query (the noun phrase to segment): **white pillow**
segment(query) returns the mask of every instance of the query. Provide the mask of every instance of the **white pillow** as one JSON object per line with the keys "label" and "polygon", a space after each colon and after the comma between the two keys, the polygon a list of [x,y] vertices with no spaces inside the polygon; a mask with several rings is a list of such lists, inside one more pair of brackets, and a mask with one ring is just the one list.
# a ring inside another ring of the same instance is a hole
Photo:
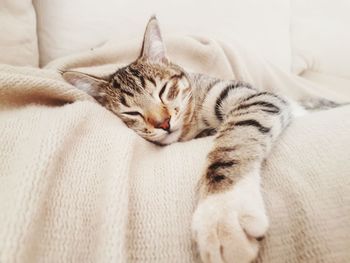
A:
{"label": "white pillow", "polygon": [[303,0],[293,0],[292,3],[292,41],[293,59],[292,68],[293,72],[298,74],[308,69],[309,70],[327,73],[344,77],[350,77],[350,32],[349,28],[350,22],[350,0],[311,0],[307,1]]}
{"label": "white pillow", "polygon": [[216,37],[229,42],[231,36],[236,35],[241,37],[243,42],[251,46],[272,62],[285,70],[290,70],[291,62],[289,30],[290,30],[290,9],[289,0],[238,0],[209,1],[211,0],[195,1],[181,0],[175,1],[153,0],[144,1],[132,0],[50,0],[33,0],[37,11],[39,40],[41,55],[41,65],[44,65],[53,59],[79,51],[89,49],[112,38],[120,39],[121,42],[131,38],[136,38],[140,44],[147,21],[152,14],[157,14],[164,36],[175,33],[210,36]]}
{"label": "white pillow", "polygon": [[38,52],[38,43],[36,31],[36,21],[35,12],[31,0],[0,0],[0,63],[22,66],[38,66],[39,61]]}

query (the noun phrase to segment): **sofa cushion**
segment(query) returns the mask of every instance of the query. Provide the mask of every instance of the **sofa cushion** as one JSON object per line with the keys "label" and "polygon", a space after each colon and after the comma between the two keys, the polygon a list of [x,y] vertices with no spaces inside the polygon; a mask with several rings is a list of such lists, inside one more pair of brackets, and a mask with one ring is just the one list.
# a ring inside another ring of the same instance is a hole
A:
{"label": "sofa cushion", "polygon": [[39,41],[41,56],[40,62],[43,66],[53,59],[79,51],[92,48],[112,38],[118,39],[122,42],[135,37],[141,43],[144,29],[148,19],[152,14],[156,14],[160,22],[164,36],[174,33],[187,34],[193,34],[217,37],[228,42],[236,34],[258,52],[283,69],[289,70],[291,57],[289,32],[290,22],[290,6],[288,0],[245,0],[235,1],[225,0],[218,3],[206,0],[201,2],[181,0],[174,2],[169,1],[153,0],[142,2],[134,0],[77,0],[73,1],[69,0],[33,0],[38,14],[38,23]]}
{"label": "sofa cushion", "polygon": [[309,1],[299,0],[292,0],[292,22],[291,26],[292,32],[291,39],[292,37],[293,62],[292,64],[293,72],[298,74],[306,70],[316,71],[341,77],[350,78],[350,36],[349,29],[350,19],[349,15],[350,7],[350,1],[346,0],[337,0],[336,3],[331,0],[313,0]]}
{"label": "sofa cushion", "polygon": [[38,66],[39,59],[38,54],[38,44],[36,30],[36,21],[35,12],[31,0],[0,0],[0,63],[22,66]]}

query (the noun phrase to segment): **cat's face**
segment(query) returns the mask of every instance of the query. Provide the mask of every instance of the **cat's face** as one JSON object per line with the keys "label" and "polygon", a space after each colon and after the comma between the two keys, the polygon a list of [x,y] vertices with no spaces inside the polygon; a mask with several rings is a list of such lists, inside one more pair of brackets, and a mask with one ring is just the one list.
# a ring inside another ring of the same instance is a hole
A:
{"label": "cat's face", "polygon": [[110,109],[118,115],[126,124],[130,128],[134,130],[141,136],[147,140],[161,144],[169,144],[177,141],[181,133],[184,122],[187,113],[188,105],[191,101],[191,89],[190,84],[185,74],[179,67],[169,64],[164,65],[151,63],[143,60],[137,60],[137,61],[117,71],[113,76],[110,84],[113,90],[118,90],[117,101],[117,105],[111,105]]}
{"label": "cat's face", "polygon": [[151,18],[147,26],[140,56],[136,61],[120,69],[115,73],[105,78],[99,78],[75,71],[67,71],[63,73],[63,77],[69,82],[79,88],[85,91],[91,95],[104,106],[113,112],[123,120],[126,125],[147,140],[155,143],[164,145],[178,141],[181,135],[184,126],[192,113],[192,92],[190,83],[183,69],[176,65],[169,62],[166,56],[164,44],[161,37],[157,21],[155,18]]}

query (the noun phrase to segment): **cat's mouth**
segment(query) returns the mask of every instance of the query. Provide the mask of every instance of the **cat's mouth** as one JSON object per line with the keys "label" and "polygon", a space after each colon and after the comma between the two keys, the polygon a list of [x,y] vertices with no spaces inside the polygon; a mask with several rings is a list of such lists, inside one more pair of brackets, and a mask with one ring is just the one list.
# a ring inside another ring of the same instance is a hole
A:
{"label": "cat's mouth", "polygon": [[167,131],[167,132],[161,139],[156,142],[162,145],[165,145],[173,143],[177,141],[178,141],[179,138],[181,134],[181,129],[179,128],[176,129]]}
{"label": "cat's mouth", "polygon": [[168,135],[173,133],[174,132],[178,131],[180,129],[178,128],[176,129],[171,129],[167,130]]}

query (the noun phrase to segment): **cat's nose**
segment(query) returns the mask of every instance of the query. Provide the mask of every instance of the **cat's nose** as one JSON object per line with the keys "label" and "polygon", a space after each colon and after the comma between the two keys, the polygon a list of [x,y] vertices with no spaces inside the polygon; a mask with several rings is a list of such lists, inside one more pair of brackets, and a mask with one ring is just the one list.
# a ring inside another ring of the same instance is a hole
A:
{"label": "cat's nose", "polygon": [[168,117],[166,118],[162,121],[155,124],[155,128],[159,128],[167,131],[170,129],[170,118],[172,117]]}

